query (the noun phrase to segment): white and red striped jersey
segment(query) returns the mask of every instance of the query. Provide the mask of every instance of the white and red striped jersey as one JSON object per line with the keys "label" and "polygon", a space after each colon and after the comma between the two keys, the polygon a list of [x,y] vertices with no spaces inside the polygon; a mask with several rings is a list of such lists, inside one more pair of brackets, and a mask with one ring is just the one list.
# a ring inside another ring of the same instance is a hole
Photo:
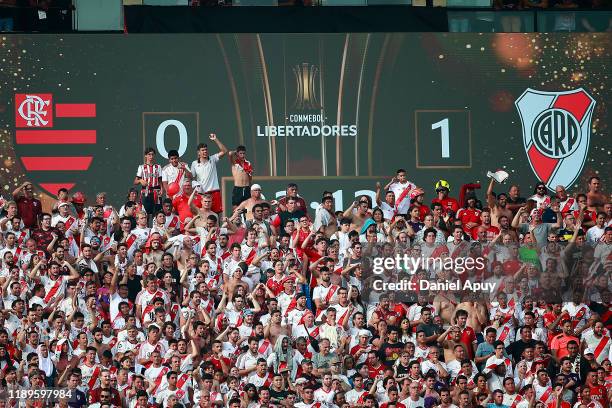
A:
{"label": "white and red striped jersey", "polygon": [[[244,241],[241,245],[241,259],[249,265],[250,265],[257,255],[257,244],[250,246],[245,242]],[[232,273],[233,275],[233,270]]]}
{"label": "white and red striped jersey", "polygon": [[146,190],[155,188],[156,189],[160,187],[160,180],[162,177],[162,167],[158,164],[150,164],[152,165],[144,164],[139,165],[135,176],[146,181],[146,187],[142,188]]}
{"label": "white and red striped jersey", "polygon": [[165,165],[162,170],[162,181],[169,184],[174,183],[178,183],[181,192],[183,183],[186,179],[186,174],[191,172],[188,165],[183,162],[179,162],[175,168],[172,164]]}
{"label": "white and red striped jersey", "polygon": [[517,393],[510,395],[511,394],[504,393],[503,400],[502,404],[508,407],[512,408],[516,408],[519,402],[520,402],[524,399],[521,395]]}
{"label": "white and red striped jersey", "polygon": [[589,307],[585,304],[581,303],[577,305],[571,302],[568,302],[563,305],[562,312],[567,312],[571,318],[572,326],[574,330],[582,328],[587,322],[591,315]]}
{"label": "white and red striped jersey", "polygon": [[173,214],[167,215],[166,214],[165,221],[165,228],[169,231],[171,232],[175,230],[180,230],[181,225],[180,224],[180,219],[177,214],[171,213]]}
{"label": "white and red striped jersey", "polygon": [[267,373],[262,377],[261,377],[256,373],[258,372],[253,372],[248,378],[244,378],[243,381],[254,385],[258,388],[265,387],[269,387],[272,383],[272,377],[269,372],[265,372]]}
{"label": "white and red striped jersey", "polygon": [[[153,345],[147,341],[143,342],[138,349],[138,353],[137,360],[148,360],[153,352],[154,351],[159,351],[162,356],[165,355],[166,351],[167,351],[163,343],[159,342],[155,345]],[[147,369],[150,364],[146,364],[145,366]]]}
{"label": "white and red striped jersey", "polygon": [[340,286],[332,284],[327,287],[320,285],[316,286],[314,289],[312,298],[313,300],[318,299],[322,301],[326,301],[328,305],[329,304],[337,302],[337,291]]}
{"label": "white and red striped jersey", "polygon": [[79,365],[82,375],[82,386],[88,388],[86,389],[91,390],[99,386],[99,375],[101,371],[100,365],[96,364],[90,366],[85,363]]}
{"label": "white and red striped jersey", "polygon": [[170,304],[170,299],[167,293],[163,290],[158,288],[155,292],[150,292],[146,289],[142,290],[136,297],[136,305],[140,305],[142,312],[140,317],[142,321],[150,321],[154,320],[154,310],[153,301],[156,297],[160,297],[164,300],[164,304]]}
{"label": "white and red striped jersey", "polygon": [[294,309],[289,310],[287,314],[287,323],[288,325],[292,325],[294,327],[299,325],[302,324],[304,315],[308,312],[310,312],[308,309],[300,310],[296,308],[292,308]]}
{"label": "white and red striped jersey", "polygon": [[551,199],[549,195],[540,196],[536,194],[532,195],[534,196],[529,197],[529,199],[535,201],[537,205],[536,208],[540,210],[543,210],[549,207],[551,203]]}
{"label": "white and red striped jersey", "polygon": [[116,347],[116,353],[128,353],[126,352],[137,350],[140,344],[139,342],[132,343],[128,340],[122,340],[124,341],[119,341]]}
{"label": "white and red striped jersey", "polygon": [[598,364],[602,364],[603,360],[607,359],[610,353],[610,349],[612,344],[612,339],[608,335],[603,335],[599,338],[597,338],[592,330],[587,331],[589,332],[584,332],[582,336],[582,340],[586,343],[587,347],[593,349],[595,358]]}
{"label": "white and red striped jersey", "polygon": [[550,383],[545,385],[546,386],[541,386],[537,380],[532,383],[535,393],[535,399],[546,403],[551,401],[555,398],[554,392]]}
{"label": "white and red striped jersey", "polygon": [[58,222],[63,222],[65,226],[65,235],[72,235],[78,232],[78,224],[77,219],[73,216],[69,214],[64,217],[59,214],[55,214],[52,218],[51,226],[55,228]]}
{"label": "white and red striped jersey", "polygon": [[[193,388],[193,382],[189,374],[184,374],[178,373],[177,384],[176,382],[177,389],[181,390],[186,394],[190,388]],[[166,390],[168,387],[167,377],[165,375],[162,380],[161,384],[158,389],[159,392]],[[181,370],[182,372],[182,367]]]}
{"label": "white and red striped jersey", "polygon": [[569,212],[579,210],[579,208],[576,199],[572,197],[566,197],[568,198],[564,201],[560,202],[560,209],[562,213],[564,215]]}
{"label": "white and red striped jersey", "polygon": [[46,303],[50,303],[50,301],[60,295],[63,295],[65,291],[67,280],[66,276],[61,275],[56,279],[52,279],[49,275],[45,275],[40,277],[41,284],[45,287],[45,295],[43,299]]}
{"label": "white and red striped jersey", "polygon": [[144,375],[145,379],[150,385],[155,384],[155,386],[153,389],[152,394],[155,395],[159,389],[163,380],[166,375],[170,370],[170,368],[166,366],[161,365],[158,367],[151,366],[145,370]]}
{"label": "white and red striped jersey", "polygon": [[361,389],[363,390],[357,391],[356,389],[352,389],[345,394],[345,398],[346,402],[350,404],[351,406],[358,405],[363,405],[365,401],[365,397],[368,395],[368,391]]}

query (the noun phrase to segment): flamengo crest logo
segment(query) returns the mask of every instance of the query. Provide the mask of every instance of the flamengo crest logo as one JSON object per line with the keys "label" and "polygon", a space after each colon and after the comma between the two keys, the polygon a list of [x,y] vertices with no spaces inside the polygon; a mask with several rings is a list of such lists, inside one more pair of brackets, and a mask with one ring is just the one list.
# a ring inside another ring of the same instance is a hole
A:
{"label": "flamengo crest logo", "polygon": [[96,118],[96,105],[88,103],[54,103],[52,94],[34,93],[27,94],[15,94],[15,146],[17,154],[28,173],[28,178],[52,195],[56,195],[60,188],[65,188],[69,190],[75,186],[78,172],[88,170],[93,160],[92,155],[82,155],[84,145],[92,145],[96,143],[96,130],[71,129],[71,120],[63,118]]}
{"label": "flamengo crest logo", "polygon": [[29,127],[33,126],[38,127],[52,127],[52,115],[50,115],[49,109],[51,105],[52,95],[48,94],[32,95],[26,94],[19,104],[16,103],[18,115],[16,118],[16,126],[21,127],[25,125]]}
{"label": "flamengo crest logo", "polygon": [[523,141],[525,150],[532,169],[540,181],[546,184],[547,188],[553,191],[558,184],[566,188],[573,184],[583,169],[587,156],[590,138],[592,116],[596,102],[583,88],[563,92],[549,92],[527,89],[515,102],[522,123]]}

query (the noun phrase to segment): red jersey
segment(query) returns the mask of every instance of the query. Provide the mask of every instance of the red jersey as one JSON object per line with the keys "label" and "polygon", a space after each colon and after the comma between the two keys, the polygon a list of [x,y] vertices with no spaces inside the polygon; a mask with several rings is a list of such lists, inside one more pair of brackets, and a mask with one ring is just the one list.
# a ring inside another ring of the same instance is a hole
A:
{"label": "red jersey", "polygon": [[266,285],[274,294],[276,296],[281,295],[279,294],[283,291],[283,287],[285,279],[281,277],[281,280],[276,280],[275,276],[273,276],[273,277],[267,280]]}
{"label": "red jersey", "polygon": [[451,197],[448,197],[444,199],[440,199],[436,198],[432,200],[432,203],[439,203],[443,206],[443,210],[445,214],[450,210],[453,214],[456,214],[459,209],[460,208],[458,203],[457,200]]}
{"label": "red jersey", "polygon": [[468,208],[463,208],[458,211],[456,218],[462,222],[463,228],[466,233],[470,234],[470,229],[465,225],[468,223],[477,223],[479,226],[481,222],[480,217],[481,211],[475,208],[474,209]]}
{"label": "red jersey", "polygon": [[378,367],[374,367],[368,364],[367,366],[368,368],[368,375],[370,379],[375,379],[377,375],[381,375],[384,374],[385,368],[385,366],[381,363]]}
{"label": "red jersey", "polygon": [[42,213],[42,206],[41,201],[35,198],[26,198],[25,196],[21,196],[15,200],[17,205],[19,215],[26,228],[36,228],[38,219]]}
{"label": "red jersey", "polygon": [[[172,201],[173,206],[178,214],[181,222],[181,228],[185,223],[185,219],[193,216],[189,205],[188,204],[189,197],[183,194],[176,195]],[[196,195],[193,201],[193,205],[199,208],[203,207],[202,206],[202,200],[200,195]]]}
{"label": "red jersey", "polygon": [[403,303],[395,303],[392,308],[398,318],[397,320],[400,321],[406,316],[407,312],[407,310]]}
{"label": "red jersey", "polygon": [[603,407],[608,406],[608,404],[607,391],[605,387],[601,385],[597,385],[593,386],[589,386],[591,400],[599,402]]}
{"label": "red jersey", "polygon": [[418,205],[419,213],[419,219],[423,222],[425,218],[425,216],[429,214],[430,213],[430,209],[428,206],[424,205]]}
{"label": "red jersey", "polygon": [[398,312],[394,310],[384,310],[380,307],[374,310],[380,320],[387,320],[391,317],[396,317],[396,321],[398,316]]}
{"label": "red jersey", "polygon": [[[292,233],[291,240],[295,243],[294,247],[298,257],[302,258],[303,254],[306,253],[310,258],[314,250],[314,241],[312,238],[308,246],[304,249],[301,248],[302,244],[310,234],[310,229],[305,230],[301,228],[296,230]],[[317,260],[315,259],[311,259],[311,263]]]}
{"label": "red jersey", "polygon": [[470,360],[474,358],[474,346],[473,344],[476,339],[475,331],[471,327],[467,326],[461,332],[460,342],[465,346],[468,356]]}
{"label": "red jersey", "polygon": [[[585,209],[583,216],[583,223],[591,221],[595,221],[597,217],[597,215],[596,211],[592,211],[587,209]],[[578,210],[574,210],[573,209],[572,214],[576,220],[577,219],[579,218],[580,211]],[[582,228],[586,231],[587,228]]]}
{"label": "red jersey", "polygon": [[216,357],[215,356],[211,356],[209,361],[210,361],[217,371],[218,370],[222,370],[221,360],[222,359],[226,366],[226,367],[231,368],[232,366],[231,360],[229,358],[225,357],[222,356],[221,359]]}

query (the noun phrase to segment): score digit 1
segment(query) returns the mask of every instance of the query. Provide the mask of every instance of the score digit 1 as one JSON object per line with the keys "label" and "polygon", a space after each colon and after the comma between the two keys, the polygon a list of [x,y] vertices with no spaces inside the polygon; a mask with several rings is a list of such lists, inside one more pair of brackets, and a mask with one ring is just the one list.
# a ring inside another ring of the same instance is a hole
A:
{"label": "score digit 1", "polygon": [[447,118],[442,119],[442,120],[432,124],[430,129],[434,130],[440,128],[441,130],[441,154],[442,158],[450,158],[450,134],[449,119]]}

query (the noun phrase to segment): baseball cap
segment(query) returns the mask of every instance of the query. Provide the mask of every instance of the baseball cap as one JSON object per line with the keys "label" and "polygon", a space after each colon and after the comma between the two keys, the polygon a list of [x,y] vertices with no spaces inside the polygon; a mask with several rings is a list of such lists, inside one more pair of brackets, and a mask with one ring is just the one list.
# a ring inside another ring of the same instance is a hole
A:
{"label": "baseball cap", "polygon": [[58,204],[58,208],[64,206],[69,206],[69,203],[67,202],[61,202]]}
{"label": "baseball cap", "polygon": [[306,358],[302,360],[301,364],[312,364],[312,361],[310,359]]}
{"label": "baseball cap", "polygon": [[243,313],[246,317],[248,315],[252,315],[255,313],[250,309],[245,309]]}
{"label": "baseball cap", "polygon": [[258,184],[253,184],[250,189],[251,191],[256,190],[262,190],[261,186]]}
{"label": "baseball cap", "polygon": [[337,358],[332,358],[329,363],[331,365],[333,365],[341,363],[341,361]]}
{"label": "baseball cap", "polygon": [[594,354],[594,348],[590,347],[586,347],[583,353],[584,357],[585,356],[588,354]]}
{"label": "baseball cap", "polygon": [[298,385],[308,383],[308,380],[306,378],[302,377],[295,379],[295,384]]}

